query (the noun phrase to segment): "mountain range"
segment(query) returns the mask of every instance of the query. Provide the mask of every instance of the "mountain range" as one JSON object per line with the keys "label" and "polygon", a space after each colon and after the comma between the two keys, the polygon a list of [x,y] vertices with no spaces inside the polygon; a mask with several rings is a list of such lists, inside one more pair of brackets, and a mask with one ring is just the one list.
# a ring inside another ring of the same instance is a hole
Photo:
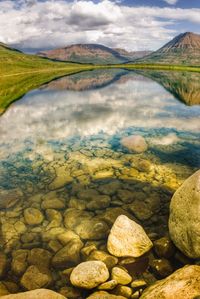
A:
{"label": "mountain range", "polygon": [[177,36],[155,52],[149,51],[141,51],[129,52],[123,49],[117,48],[110,48],[102,45],[96,44],[78,44],[67,46],[67,47],[44,51],[37,54],[39,56],[55,60],[61,61],[65,61],[81,63],[104,64],[115,64],[136,62],[139,63],[166,64],[170,64],[193,65],[200,66],[200,35],[190,32],[186,32]]}
{"label": "mountain range", "polygon": [[[89,68],[96,64],[108,65],[111,64],[126,64],[128,68],[128,64],[156,64],[190,66],[200,67],[200,35],[191,32],[187,32],[177,36],[161,48],[155,52],[147,51],[141,51],[129,52],[123,49],[115,48],[110,48],[102,45],[94,44],[78,44],[56,49],[44,51],[34,55],[26,54],[20,51],[2,43],[0,43],[0,73],[6,75],[20,72],[24,72],[45,69],[70,68]],[[88,64],[86,66],[80,64]]]}
{"label": "mountain range", "polygon": [[45,51],[37,53],[38,56],[61,61],[66,61],[82,63],[105,64],[113,64],[126,63],[145,56],[151,53],[151,51],[141,51],[129,52],[123,49],[111,48],[98,44],[75,44],[63,48],[59,48]]}

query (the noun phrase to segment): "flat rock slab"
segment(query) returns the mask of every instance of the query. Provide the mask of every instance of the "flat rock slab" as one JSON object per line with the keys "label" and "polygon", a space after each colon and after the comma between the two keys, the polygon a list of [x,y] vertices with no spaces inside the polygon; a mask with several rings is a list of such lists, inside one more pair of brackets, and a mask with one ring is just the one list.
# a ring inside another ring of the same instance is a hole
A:
{"label": "flat rock slab", "polygon": [[150,250],[153,245],[151,241],[147,235],[142,227],[134,221],[129,219],[126,215],[120,215],[116,220],[112,227],[108,238],[107,247],[108,251],[113,255],[117,257],[139,257]]}

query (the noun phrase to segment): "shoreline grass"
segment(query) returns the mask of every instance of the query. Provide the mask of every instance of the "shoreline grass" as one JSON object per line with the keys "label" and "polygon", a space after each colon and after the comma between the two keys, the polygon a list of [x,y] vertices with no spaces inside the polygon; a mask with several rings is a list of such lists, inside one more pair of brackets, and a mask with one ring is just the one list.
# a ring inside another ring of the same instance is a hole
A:
{"label": "shoreline grass", "polygon": [[5,77],[9,77],[28,74],[40,73],[57,72],[64,71],[68,72],[69,71],[73,71],[75,72],[80,70],[82,71],[100,69],[113,69],[117,68],[126,69],[145,69],[149,70],[149,69],[153,70],[180,71],[196,72],[200,72],[200,67],[192,66],[174,65],[170,65],[148,64],[124,64],[102,65],[87,65],[89,64],[84,65],[76,64],[72,65],[72,64],[68,65],[65,62],[65,66],[61,67],[48,67],[36,69],[30,67],[28,71],[19,71],[12,73],[13,72],[5,73],[0,72],[0,78]]}
{"label": "shoreline grass", "polygon": [[124,64],[102,65],[96,65],[65,63],[61,63],[57,62],[47,61],[47,65],[40,66],[34,65],[34,67],[26,65],[26,68],[18,68],[14,64],[13,69],[11,63],[7,73],[5,67],[6,61],[4,64],[4,68],[2,69],[0,64],[1,73],[0,71],[0,115],[3,114],[10,105],[10,104],[19,99],[24,95],[31,90],[38,88],[42,85],[60,77],[69,75],[85,71],[91,71],[99,69],[117,69],[136,70],[169,71],[196,72],[200,73],[200,67],[172,65],[146,64]]}

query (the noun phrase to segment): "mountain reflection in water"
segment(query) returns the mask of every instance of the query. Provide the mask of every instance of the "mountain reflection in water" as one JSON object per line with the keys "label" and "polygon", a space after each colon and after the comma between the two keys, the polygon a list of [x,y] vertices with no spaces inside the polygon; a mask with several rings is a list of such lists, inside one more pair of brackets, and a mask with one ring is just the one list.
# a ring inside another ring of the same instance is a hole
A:
{"label": "mountain reflection in water", "polygon": [[104,87],[116,81],[120,83],[124,82],[128,80],[133,80],[136,74],[141,74],[141,77],[136,77],[136,80],[148,81],[148,78],[159,83],[161,85],[172,94],[179,100],[189,105],[196,105],[200,104],[200,73],[166,71],[138,70],[133,72],[126,70],[117,70],[97,70],[75,74],[70,76],[64,77],[57,80],[52,81],[44,86],[46,89],[73,90],[80,91]]}

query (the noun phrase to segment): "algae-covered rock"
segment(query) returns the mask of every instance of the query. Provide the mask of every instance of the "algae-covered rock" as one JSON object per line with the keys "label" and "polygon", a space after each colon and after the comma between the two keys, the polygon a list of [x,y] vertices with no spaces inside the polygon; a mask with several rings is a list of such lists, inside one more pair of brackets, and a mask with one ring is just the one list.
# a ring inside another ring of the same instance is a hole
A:
{"label": "algae-covered rock", "polygon": [[200,294],[200,266],[190,265],[182,268],[176,271],[172,274],[166,278],[155,283],[151,286],[146,289],[140,298],[141,299],[161,299],[159,298],[166,299],[191,299],[198,298]]}
{"label": "algae-covered rock", "polygon": [[189,177],[175,193],[172,198],[170,206],[169,229],[170,235],[172,240],[179,249],[186,255],[191,258],[200,258],[200,170]]}
{"label": "algae-covered rock", "polygon": [[67,184],[71,183],[73,180],[73,179],[68,171],[67,173],[66,166],[61,166],[56,168],[56,176],[54,180],[49,184],[49,189],[52,190],[58,189],[66,185]]}
{"label": "algae-covered rock", "polygon": [[6,209],[11,208],[17,204],[20,200],[21,198],[22,200],[23,195],[22,191],[18,189],[7,190],[1,189],[0,192],[0,209]]}
{"label": "algae-covered rock", "polygon": [[56,268],[64,268],[72,266],[78,264],[80,261],[80,251],[84,245],[80,239],[72,239],[68,244],[56,253],[52,260],[52,265]]}
{"label": "algae-covered rock", "polygon": [[37,225],[41,223],[43,221],[44,217],[40,210],[39,210],[35,208],[28,208],[24,210],[24,214],[25,222],[30,225]]}
{"label": "algae-covered rock", "polygon": [[0,277],[1,279],[4,275],[7,267],[7,259],[6,255],[2,252],[0,252]]}
{"label": "algae-covered rock", "polygon": [[28,256],[29,251],[24,249],[18,249],[20,250],[13,251],[12,256],[13,256],[11,266],[12,272],[17,276],[21,276],[26,270],[28,266],[27,258]]}
{"label": "algae-covered rock", "polygon": [[45,288],[49,286],[52,281],[52,277],[51,277],[50,273],[44,273],[39,270],[37,266],[32,265],[31,267],[30,265],[22,277],[20,282],[23,288],[27,290],[32,290],[40,288]]}
{"label": "algae-covered rock", "polygon": [[146,234],[142,227],[134,221],[130,219],[124,215],[120,215],[116,220],[111,230],[108,238],[107,247],[109,252],[113,255],[119,257],[127,257],[125,256],[134,257],[140,257],[145,253],[150,250],[153,245],[151,241]]}
{"label": "algae-covered rock", "polygon": [[74,268],[71,274],[70,279],[71,282],[74,286],[87,289],[91,289],[96,287],[100,284],[105,282],[109,277],[109,272],[104,262],[98,261],[88,261],[86,262],[80,263],[79,265]]}

